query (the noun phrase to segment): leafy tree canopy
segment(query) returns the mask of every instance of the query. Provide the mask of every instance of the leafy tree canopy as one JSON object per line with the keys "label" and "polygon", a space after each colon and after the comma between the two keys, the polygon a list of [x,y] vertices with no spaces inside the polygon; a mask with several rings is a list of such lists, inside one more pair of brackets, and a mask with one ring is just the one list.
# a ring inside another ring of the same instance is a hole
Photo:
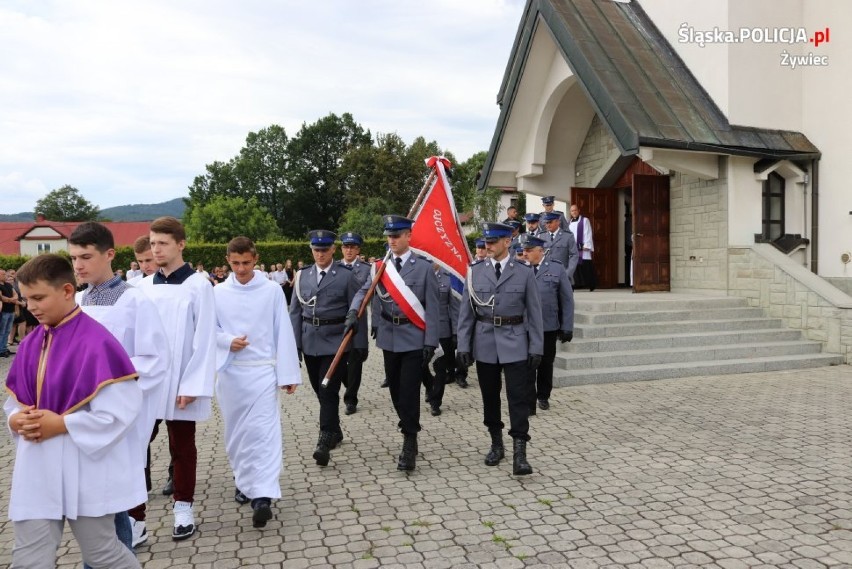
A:
{"label": "leafy tree canopy", "polygon": [[194,207],[190,213],[185,216],[184,221],[188,239],[194,242],[217,243],[225,243],[234,237],[240,235],[248,237],[257,242],[274,240],[279,234],[274,217],[253,197],[246,199],[239,197],[216,196],[206,204]]}
{"label": "leafy tree canopy", "polygon": [[97,219],[100,212],[99,208],[84,198],[80,193],[78,189],[66,184],[59,188],[52,191],[36,202],[34,212],[35,216],[42,215],[47,219],[54,221],[93,221]]}

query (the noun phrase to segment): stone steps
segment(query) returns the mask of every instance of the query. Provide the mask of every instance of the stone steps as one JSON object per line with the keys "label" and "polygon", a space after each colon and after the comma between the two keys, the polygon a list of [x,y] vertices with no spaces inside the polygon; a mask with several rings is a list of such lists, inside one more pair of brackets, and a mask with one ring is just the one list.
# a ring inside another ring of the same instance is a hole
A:
{"label": "stone steps", "polygon": [[600,294],[576,294],[574,342],[559,345],[554,366],[554,386],[564,386],[683,377],[698,375],[714,375],[809,368],[843,363],[841,355],[821,353],[821,343],[803,340],[801,331],[785,329],[781,319],[766,317],[762,309],[750,308],[744,298],[712,297],[664,293],[635,295],[615,292]]}

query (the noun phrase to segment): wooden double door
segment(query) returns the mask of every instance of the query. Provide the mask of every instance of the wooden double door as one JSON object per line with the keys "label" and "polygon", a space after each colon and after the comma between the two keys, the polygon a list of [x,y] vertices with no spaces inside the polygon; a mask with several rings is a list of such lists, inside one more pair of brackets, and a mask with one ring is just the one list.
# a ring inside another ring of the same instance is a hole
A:
{"label": "wooden double door", "polygon": [[[626,262],[624,282],[631,283],[635,292],[658,291],[670,291],[670,248],[669,243],[670,225],[669,176],[632,173],[629,177],[630,185],[608,188],[571,188],[571,203],[578,206],[581,213],[591,221],[595,251],[593,257],[600,288],[616,288],[619,284],[619,266],[625,265],[619,251],[632,251],[632,262]],[[630,195],[629,207],[620,208],[620,197]],[[632,222],[632,234],[626,227],[624,221],[628,215]],[[629,274],[632,270],[632,282]]]}

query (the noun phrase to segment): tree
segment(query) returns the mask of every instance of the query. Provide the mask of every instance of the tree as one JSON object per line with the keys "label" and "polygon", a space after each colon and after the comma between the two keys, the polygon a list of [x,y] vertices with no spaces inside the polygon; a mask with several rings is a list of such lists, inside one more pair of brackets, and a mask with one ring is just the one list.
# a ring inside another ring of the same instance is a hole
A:
{"label": "tree", "polygon": [[301,236],[311,229],[336,228],[346,208],[348,186],[345,172],[341,167],[348,152],[372,143],[372,135],[355,122],[351,114],[345,113],[339,117],[332,113],[310,125],[303,124],[300,130],[290,141],[288,148],[290,160],[287,172],[287,178],[291,195],[291,206],[288,210],[288,222],[284,232],[289,235]]}
{"label": "tree", "polygon": [[286,172],[289,159],[287,152],[288,138],[284,127],[274,124],[257,132],[251,132],[247,135],[245,145],[240,151],[239,155],[226,162],[216,161],[205,166],[206,173],[196,177],[189,187],[189,197],[186,201],[187,207],[186,215],[190,214],[194,208],[208,203],[216,197],[240,197],[246,199],[254,198],[271,213],[276,221],[280,232],[287,228],[285,212],[288,208]]}
{"label": "tree", "polygon": [[350,206],[342,216],[339,228],[340,233],[352,231],[359,234],[364,237],[381,237],[383,234],[383,223],[382,216],[389,213],[387,203],[383,198],[377,197],[370,197],[364,202],[358,205]]}
{"label": "tree", "polygon": [[216,196],[204,205],[196,205],[189,214],[185,214],[184,221],[188,239],[195,242],[216,243],[226,243],[235,236],[246,236],[257,242],[273,240],[279,235],[275,219],[253,196],[247,200],[239,197]]}
{"label": "tree", "polygon": [[66,184],[61,187],[50,192],[36,203],[34,210],[35,216],[43,215],[45,219],[56,221],[93,221],[97,219],[100,211],[98,207],[87,200],[80,194],[78,189]]}

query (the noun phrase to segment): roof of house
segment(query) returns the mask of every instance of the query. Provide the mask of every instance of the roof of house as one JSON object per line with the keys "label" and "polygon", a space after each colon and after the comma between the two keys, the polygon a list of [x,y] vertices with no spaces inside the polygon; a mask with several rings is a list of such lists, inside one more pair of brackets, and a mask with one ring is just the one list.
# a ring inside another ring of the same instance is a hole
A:
{"label": "roof of house", "polygon": [[594,109],[609,129],[624,155],[637,154],[640,146],[698,151],[779,159],[804,160],[819,157],[820,151],[800,132],[732,125],[701,85],[636,0],[627,3],[602,0],[528,0],[515,40],[498,96],[501,111],[479,187],[486,185],[518,89],[537,25],[542,21],[547,25],[555,41]]}
{"label": "roof of house", "polygon": [[[64,222],[42,220],[27,222],[0,222],[0,255],[20,255],[20,241],[25,238],[33,229],[41,227],[48,227],[54,230],[62,237],[67,239],[78,225],[83,222]],[[149,220],[142,222],[102,222],[113,234],[116,246],[131,246],[139,236],[147,234],[150,226]],[[43,239],[34,236],[34,240]]]}

